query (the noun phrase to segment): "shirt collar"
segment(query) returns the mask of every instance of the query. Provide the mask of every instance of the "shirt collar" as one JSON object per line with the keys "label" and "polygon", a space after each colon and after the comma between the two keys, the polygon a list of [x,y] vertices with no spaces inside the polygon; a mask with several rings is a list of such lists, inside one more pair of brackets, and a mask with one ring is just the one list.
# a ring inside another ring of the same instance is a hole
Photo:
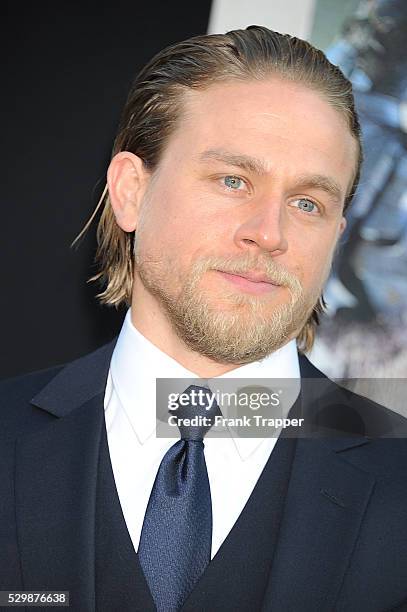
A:
{"label": "shirt collar", "polygon": [[[126,315],[111,359],[110,370],[112,385],[139,441],[142,444],[155,433],[156,419],[156,378],[193,379],[187,383],[206,384],[214,393],[216,388],[222,388],[222,379],[236,379],[236,388],[231,380],[227,382],[227,391],[236,391],[241,387],[240,379],[253,379],[286,378],[298,380],[298,394],[300,386],[300,373],[297,347],[294,339],[262,360],[243,365],[217,377],[202,379],[157,347],[134,326],[131,319],[131,308],[129,308]],[[262,438],[244,438],[232,436],[240,456],[244,458],[251,454],[263,440]],[[182,381],[182,387],[173,391],[181,393],[185,390],[185,381]],[[227,416],[227,408],[221,406],[223,416]]]}

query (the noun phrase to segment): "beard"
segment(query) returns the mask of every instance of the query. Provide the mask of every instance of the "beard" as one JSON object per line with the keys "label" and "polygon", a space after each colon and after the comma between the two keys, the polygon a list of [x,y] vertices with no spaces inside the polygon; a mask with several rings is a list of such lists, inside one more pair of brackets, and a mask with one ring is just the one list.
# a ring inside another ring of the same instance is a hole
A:
{"label": "beard", "polygon": [[[144,255],[137,232],[134,248],[135,270],[146,290],[154,296],[177,335],[189,349],[218,363],[241,365],[262,359],[281,347],[291,338],[298,334],[310,316],[320,296],[322,286],[306,294],[299,279],[276,262],[267,254],[258,255],[248,252],[240,256],[229,257],[207,256],[194,261],[187,272],[181,273],[176,261],[172,261],[167,257]],[[246,293],[237,289],[228,289],[226,282],[219,279],[219,292],[200,286],[203,276],[212,270],[241,274],[260,269],[272,283],[280,285],[269,293],[258,295]]]}

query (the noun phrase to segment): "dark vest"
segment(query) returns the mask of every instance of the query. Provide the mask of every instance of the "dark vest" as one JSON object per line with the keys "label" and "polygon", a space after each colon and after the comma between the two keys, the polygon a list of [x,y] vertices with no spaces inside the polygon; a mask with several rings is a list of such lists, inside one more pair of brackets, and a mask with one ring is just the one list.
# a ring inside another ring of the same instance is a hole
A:
{"label": "dark vest", "polygon": [[[265,591],[271,574],[273,554],[275,550],[297,439],[280,437],[277,442],[257,482],[249,499],[233,527],[182,607],[182,612],[255,612],[261,610]],[[154,603],[125,523],[116,488],[108,448],[106,428],[103,428],[100,447],[96,510],[95,574],[96,612],[155,612]]]}

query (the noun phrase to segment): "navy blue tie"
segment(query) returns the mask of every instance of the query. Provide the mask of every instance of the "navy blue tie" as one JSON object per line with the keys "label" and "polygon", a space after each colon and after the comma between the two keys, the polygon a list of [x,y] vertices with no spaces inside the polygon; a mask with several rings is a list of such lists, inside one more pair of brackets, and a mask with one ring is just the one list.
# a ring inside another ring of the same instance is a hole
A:
{"label": "navy blue tie", "polygon": [[[138,550],[138,556],[145,576],[157,608],[158,612],[175,612],[179,610],[210,561],[212,534],[212,509],[210,488],[204,453],[204,437],[214,423],[214,416],[221,413],[215,400],[211,406],[208,397],[212,395],[209,389],[192,385],[185,391],[192,398],[188,405],[179,405],[174,415],[180,419],[198,417],[202,424],[189,426],[177,422],[181,437],[165,454],[159,467],[146,510]],[[195,401],[201,389],[200,402]],[[207,421],[203,421],[202,417],[206,417]]]}

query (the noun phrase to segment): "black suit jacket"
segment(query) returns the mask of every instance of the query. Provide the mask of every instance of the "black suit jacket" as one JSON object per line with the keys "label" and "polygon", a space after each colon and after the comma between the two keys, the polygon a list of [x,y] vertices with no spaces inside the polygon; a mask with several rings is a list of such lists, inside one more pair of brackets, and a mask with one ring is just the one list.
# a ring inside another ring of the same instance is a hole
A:
{"label": "black suit jacket", "polygon": [[[341,391],[303,356],[299,355],[302,379],[317,378],[327,383],[327,392],[309,402],[313,418],[326,430],[342,431],[342,435],[298,440],[271,576],[264,597],[263,612],[372,612],[407,611],[407,439],[376,438],[370,435],[379,427],[384,432],[403,426],[403,418],[365,398]],[[0,590],[46,589],[66,589],[66,585],[73,587],[83,602],[94,601],[94,553],[96,474],[100,436],[104,425],[103,397],[114,341],[69,364],[4,381],[0,387],[1,428],[0,463]]]}

